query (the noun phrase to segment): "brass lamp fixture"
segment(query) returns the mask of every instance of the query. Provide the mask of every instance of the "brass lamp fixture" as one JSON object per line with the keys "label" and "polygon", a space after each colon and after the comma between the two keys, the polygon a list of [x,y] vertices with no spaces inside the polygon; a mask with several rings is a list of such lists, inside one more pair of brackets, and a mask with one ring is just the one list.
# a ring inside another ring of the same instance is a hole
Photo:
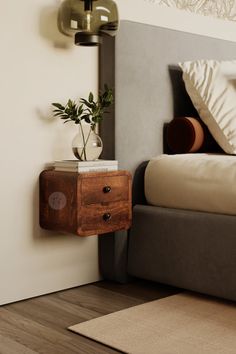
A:
{"label": "brass lamp fixture", "polygon": [[115,36],[118,30],[119,24],[119,17],[116,3],[112,0],[63,0],[58,13],[58,26],[61,33],[70,36],[74,36],[75,41],[75,45],[88,46],[96,46],[102,43],[102,34],[106,34],[111,36]]}

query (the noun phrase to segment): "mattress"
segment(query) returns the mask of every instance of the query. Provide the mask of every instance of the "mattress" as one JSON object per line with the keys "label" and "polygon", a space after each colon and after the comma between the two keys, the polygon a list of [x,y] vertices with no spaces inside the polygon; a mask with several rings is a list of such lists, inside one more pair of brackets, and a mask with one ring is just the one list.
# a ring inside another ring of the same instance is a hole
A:
{"label": "mattress", "polygon": [[201,154],[160,155],[150,160],[145,171],[145,195],[148,204],[156,206],[168,207],[180,209],[194,210],[224,214],[236,215],[236,156],[219,154]]}

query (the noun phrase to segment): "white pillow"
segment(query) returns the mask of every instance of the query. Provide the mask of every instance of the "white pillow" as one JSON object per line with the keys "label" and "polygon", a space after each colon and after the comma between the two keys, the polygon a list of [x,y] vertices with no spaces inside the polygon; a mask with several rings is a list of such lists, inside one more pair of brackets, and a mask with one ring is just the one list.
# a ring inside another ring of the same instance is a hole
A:
{"label": "white pillow", "polygon": [[183,81],[184,79],[186,89],[194,105],[198,112],[200,117],[207,126],[212,135],[224,151],[229,154],[236,154],[236,89],[234,85],[234,77],[236,80],[236,60],[220,62],[215,60],[200,60],[196,61],[190,61],[179,64],[183,71]]}

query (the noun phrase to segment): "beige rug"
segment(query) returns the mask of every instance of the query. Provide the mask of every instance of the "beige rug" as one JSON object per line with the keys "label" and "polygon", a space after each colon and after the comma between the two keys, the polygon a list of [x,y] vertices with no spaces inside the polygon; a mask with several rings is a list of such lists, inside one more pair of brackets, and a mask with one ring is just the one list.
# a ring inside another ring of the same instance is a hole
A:
{"label": "beige rug", "polygon": [[177,295],[171,296],[163,299],[150,302],[78,324],[68,329],[126,353],[139,354],[229,354],[236,354],[236,304],[190,293],[182,293]]}

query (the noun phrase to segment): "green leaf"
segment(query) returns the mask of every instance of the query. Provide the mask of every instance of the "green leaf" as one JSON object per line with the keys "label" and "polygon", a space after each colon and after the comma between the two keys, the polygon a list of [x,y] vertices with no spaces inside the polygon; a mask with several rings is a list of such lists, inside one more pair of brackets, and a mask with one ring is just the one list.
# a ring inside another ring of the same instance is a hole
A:
{"label": "green leaf", "polygon": [[73,103],[71,99],[69,99],[67,104],[69,108],[72,108],[73,107]]}
{"label": "green leaf", "polygon": [[85,117],[84,119],[86,123],[90,124],[91,122],[89,117]]}
{"label": "green leaf", "polygon": [[61,103],[51,103],[55,108],[53,112],[54,117],[58,117],[66,122],[72,121],[76,124],[81,124],[82,119],[83,120],[90,125],[91,129],[95,129],[97,123],[98,123],[103,119],[104,113],[107,113],[107,110],[105,108],[109,107],[114,101],[113,94],[113,90],[109,88],[107,84],[104,85],[104,90],[100,91],[98,96],[98,100],[94,102],[94,93],[90,92],[87,99],[83,98],[80,98],[80,106],[70,99],[68,99],[67,103],[64,107]]}
{"label": "green leaf", "polygon": [[83,108],[83,104],[81,104],[78,109],[78,115],[80,116],[83,112],[84,111]]}
{"label": "green leaf", "polygon": [[90,114],[85,114],[81,116],[81,120],[85,120],[87,123],[89,121],[90,124]]}
{"label": "green leaf", "polygon": [[71,110],[68,108],[66,108],[65,111],[66,114],[70,115],[71,114]]}
{"label": "green leaf", "polygon": [[90,92],[89,95],[89,102],[92,103],[93,101],[93,99],[94,97],[92,92]]}
{"label": "green leaf", "polygon": [[93,103],[88,102],[86,99],[81,98],[80,101],[81,102],[86,106],[90,108],[94,107],[93,106]]}
{"label": "green leaf", "polygon": [[98,123],[102,120],[102,116],[101,115],[97,115],[98,116],[94,116],[92,119],[92,120],[94,123]]}
{"label": "green leaf", "polygon": [[54,108],[53,112],[63,112],[65,110],[55,109]]}
{"label": "green leaf", "polygon": [[63,106],[59,103],[52,103],[53,106],[61,110],[64,110],[66,108]]}
{"label": "green leaf", "polygon": [[81,97],[80,102],[81,102],[85,104],[89,103],[86,99],[82,98]]}

